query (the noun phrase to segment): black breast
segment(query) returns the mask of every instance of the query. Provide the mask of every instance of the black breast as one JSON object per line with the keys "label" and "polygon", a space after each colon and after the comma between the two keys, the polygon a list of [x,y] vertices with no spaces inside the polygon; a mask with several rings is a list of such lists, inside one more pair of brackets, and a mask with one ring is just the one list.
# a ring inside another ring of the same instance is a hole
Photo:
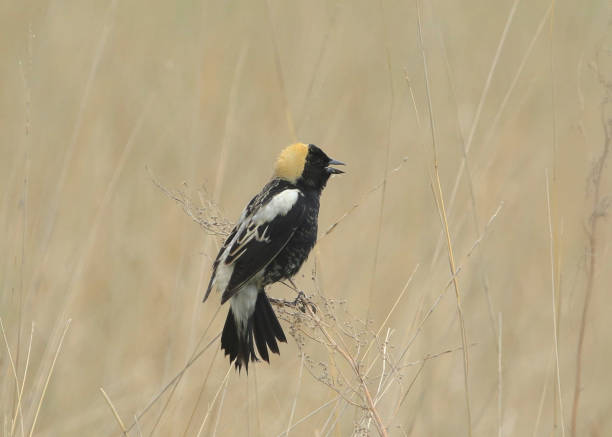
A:
{"label": "black breast", "polygon": [[310,252],[316,243],[317,235],[319,204],[319,193],[315,192],[305,192],[304,197],[300,197],[300,201],[305,202],[305,212],[295,233],[285,247],[266,268],[264,275],[264,286],[284,279],[290,278],[296,274],[308,257]]}

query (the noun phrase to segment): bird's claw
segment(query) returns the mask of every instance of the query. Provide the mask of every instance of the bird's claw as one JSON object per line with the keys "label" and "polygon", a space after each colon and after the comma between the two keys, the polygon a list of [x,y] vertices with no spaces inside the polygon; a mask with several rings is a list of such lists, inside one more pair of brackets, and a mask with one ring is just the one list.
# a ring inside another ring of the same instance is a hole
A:
{"label": "bird's claw", "polygon": [[304,292],[300,291],[299,291],[297,296],[293,303],[294,306],[298,308],[301,312],[306,313],[306,308],[310,308],[313,313],[316,313],[316,308],[315,304],[310,301],[307,297]]}

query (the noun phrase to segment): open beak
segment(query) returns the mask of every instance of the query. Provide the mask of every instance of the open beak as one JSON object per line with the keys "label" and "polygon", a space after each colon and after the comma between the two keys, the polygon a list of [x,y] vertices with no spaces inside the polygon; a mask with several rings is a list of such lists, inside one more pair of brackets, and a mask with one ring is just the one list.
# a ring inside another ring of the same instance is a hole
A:
{"label": "open beak", "polygon": [[332,165],[345,165],[344,163],[336,160],[331,159],[329,162],[327,168],[326,166],[326,171],[331,174],[341,174],[346,172],[336,168],[330,167]]}

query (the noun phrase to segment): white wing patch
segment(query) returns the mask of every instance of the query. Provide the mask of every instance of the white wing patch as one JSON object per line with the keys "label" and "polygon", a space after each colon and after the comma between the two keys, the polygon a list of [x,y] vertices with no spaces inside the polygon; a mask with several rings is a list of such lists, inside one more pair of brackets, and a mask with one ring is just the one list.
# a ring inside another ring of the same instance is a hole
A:
{"label": "white wing patch", "polygon": [[271,222],[275,218],[280,215],[286,215],[296,202],[299,195],[299,189],[287,189],[276,195],[265,205],[254,214],[252,220],[258,227],[262,224]]}

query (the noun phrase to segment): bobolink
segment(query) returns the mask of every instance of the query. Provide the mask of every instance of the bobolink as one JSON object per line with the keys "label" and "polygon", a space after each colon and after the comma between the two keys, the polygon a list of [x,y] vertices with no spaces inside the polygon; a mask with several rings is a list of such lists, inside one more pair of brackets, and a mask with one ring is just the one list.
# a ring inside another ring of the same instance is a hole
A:
{"label": "bobolink", "polygon": [[230,307],[221,338],[221,346],[239,371],[243,364],[248,372],[248,362],[258,360],[254,348],[254,340],[262,360],[269,362],[268,348],[275,353],[279,353],[277,341],[286,342],[286,337],[265,292],[265,286],[294,276],[307,258],[316,241],[320,195],[330,176],[344,172],[330,165],[345,165],[330,158],[315,145],[298,143],[285,148],[277,159],[273,177],[248,204],[214,261],[212,275],[204,299],[207,299],[213,287],[222,292],[221,305],[231,298]]}

